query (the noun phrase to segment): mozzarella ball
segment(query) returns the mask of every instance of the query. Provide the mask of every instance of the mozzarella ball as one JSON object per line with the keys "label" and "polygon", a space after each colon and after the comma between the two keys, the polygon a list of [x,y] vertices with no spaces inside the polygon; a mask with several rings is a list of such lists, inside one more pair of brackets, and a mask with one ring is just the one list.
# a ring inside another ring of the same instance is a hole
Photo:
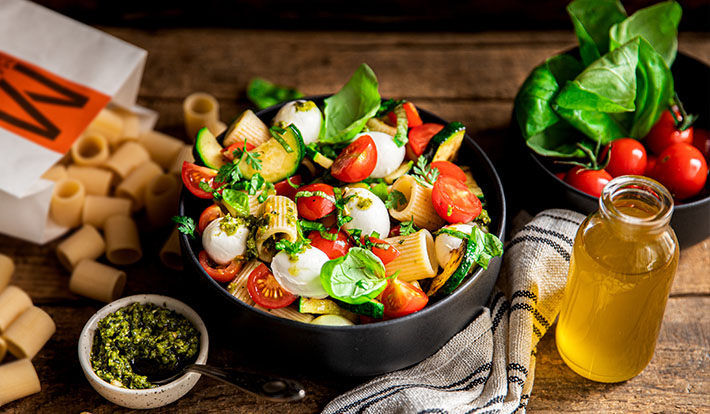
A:
{"label": "mozzarella ball", "polygon": [[381,238],[388,237],[390,228],[389,212],[380,198],[369,190],[364,188],[350,188],[345,192],[344,197],[355,196],[347,202],[346,206],[348,214],[353,219],[342,226],[347,230],[356,229],[362,230],[362,235],[369,235],[374,231],[378,232]]}
{"label": "mozzarella ball", "polygon": [[209,257],[217,264],[226,265],[236,257],[245,254],[247,241],[250,231],[246,225],[238,223],[235,219],[230,216],[227,216],[214,220],[206,227],[202,235],[202,244]]}
{"label": "mozzarella ball", "polygon": [[293,124],[297,127],[303,138],[305,145],[318,141],[322,123],[322,114],[316,104],[311,101],[297,100],[288,103],[281,107],[273,120],[274,124],[282,123],[286,125]]}
{"label": "mozzarella ball", "polygon": [[295,258],[291,259],[287,253],[282,251],[275,255],[271,264],[273,274],[276,279],[283,288],[295,295],[320,299],[324,298],[328,296],[320,281],[320,274],[322,266],[329,260],[328,256],[320,250],[309,246],[302,252],[297,254]]}
{"label": "mozzarella ball", "polygon": [[406,153],[406,146],[398,147],[394,141],[392,136],[382,132],[372,131],[356,135],[355,139],[368,134],[373,140],[375,144],[378,156],[376,165],[370,176],[373,178],[383,178],[392,173],[401,165],[404,160]]}
{"label": "mozzarella ball", "polygon": [[[458,249],[462,243],[462,239],[445,233],[441,233],[436,237],[435,244],[436,255],[439,264],[443,267],[449,262],[452,251]],[[468,224],[453,224],[455,225],[446,226],[445,228],[456,230],[466,234],[470,234],[472,230],[473,226]]]}

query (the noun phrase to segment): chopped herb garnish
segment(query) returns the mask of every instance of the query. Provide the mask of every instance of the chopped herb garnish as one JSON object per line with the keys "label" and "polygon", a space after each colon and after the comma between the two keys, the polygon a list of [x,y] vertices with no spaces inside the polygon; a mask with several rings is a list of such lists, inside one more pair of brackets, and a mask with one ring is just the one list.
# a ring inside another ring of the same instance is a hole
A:
{"label": "chopped herb garnish", "polygon": [[[286,129],[276,125],[268,129],[271,135],[284,149],[288,153],[294,152],[294,149],[286,142],[282,136],[284,134],[287,132]],[[295,128],[295,126],[292,127]]]}
{"label": "chopped herb garnish", "polygon": [[337,239],[338,233],[330,233],[328,228],[323,224],[319,222],[309,221],[302,218],[299,222],[301,228],[305,231],[319,231],[321,237],[327,240],[333,241]]}
{"label": "chopped herb garnish", "polygon": [[400,230],[399,235],[404,236],[415,233],[420,229],[414,224],[413,217],[412,218],[412,219],[408,221],[401,222],[400,225]]}
{"label": "chopped herb garnish", "polygon": [[404,194],[397,190],[392,190],[389,194],[385,203],[386,208],[391,209],[398,209],[400,205],[404,205],[407,204],[407,200]]}
{"label": "chopped herb garnish", "polygon": [[192,239],[196,239],[195,233],[196,225],[195,221],[191,217],[183,216],[173,216],[172,221],[178,224],[178,230]]}
{"label": "chopped herb garnish", "polygon": [[247,141],[245,138],[244,143],[244,147],[236,149],[233,152],[235,159],[233,163],[238,166],[245,159],[247,164],[253,169],[258,171],[262,169],[260,157],[262,154],[257,151],[249,152],[251,151],[246,150],[246,145]]}
{"label": "chopped herb garnish", "polygon": [[304,252],[306,248],[310,243],[310,240],[306,238],[302,238],[296,242],[292,242],[286,239],[281,239],[275,243],[274,248],[278,251],[284,251],[288,254],[290,258],[295,259],[298,254]]}
{"label": "chopped herb garnish", "polygon": [[404,103],[406,100],[400,100],[388,99],[381,102],[380,106],[376,114],[376,117],[381,117],[394,110],[395,107]]}
{"label": "chopped herb garnish", "polygon": [[453,211],[453,206],[449,205],[447,208],[447,217],[450,217],[452,215]]}
{"label": "chopped herb garnish", "polygon": [[396,116],[396,132],[393,140],[398,147],[404,146],[408,141],[407,130],[408,132],[408,118],[405,110],[402,104],[395,106],[394,112]]}
{"label": "chopped herb garnish", "polygon": [[433,185],[439,175],[439,172],[437,168],[431,168],[431,167],[424,156],[420,156],[417,161],[417,164],[414,168],[415,178],[419,178],[418,181],[423,184],[429,186]]}

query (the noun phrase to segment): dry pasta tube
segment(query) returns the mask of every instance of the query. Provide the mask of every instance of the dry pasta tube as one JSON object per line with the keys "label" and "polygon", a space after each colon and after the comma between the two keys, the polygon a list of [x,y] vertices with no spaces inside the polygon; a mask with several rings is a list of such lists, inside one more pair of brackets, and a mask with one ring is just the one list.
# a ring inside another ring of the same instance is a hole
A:
{"label": "dry pasta tube", "polygon": [[402,193],[407,200],[406,204],[389,209],[390,215],[397,220],[402,221],[408,221],[413,219],[416,226],[433,231],[442,227],[445,223],[434,209],[431,197],[432,189],[419,184],[411,175],[404,175],[397,180],[393,185],[391,191],[398,191]]}
{"label": "dry pasta tube", "polygon": [[105,196],[108,195],[112,180],[112,172],[104,169],[93,167],[70,165],[67,169],[67,177],[78,180],[83,184],[86,194]]}
{"label": "dry pasta tube", "polygon": [[264,224],[258,228],[256,235],[256,246],[260,259],[267,262],[271,261],[275,253],[273,243],[282,239],[286,239],[292,242],[296,241],[298,237],[296,210],[296,203],[285,196],[269,196],[262,206]]}
{"label": "dry pasta tube", "polygon": [[412,234],[404,236],[400,236],[384,239],[390,244],[400,251],[400,255],[391,262],[386,265],[386,274],[390,275],[399,270],[399,279],[409,282],[416,280],[424,279],[436,276],[438,265],[433,237],[428,230],[423,229]]}
{"label": "dry pasta tube", "polygon": [[36,393],[41,392],[41,385],[34,367],[29,359],[21,359],[6,364],[0,365],[0,406]]}
{"label": "dry pasta tube", "polygon": [[215,136],[219,135],[226,130],[227,126],[224,122],[220,121],[218,121],[215,126],[214,129],[210,129],[210,133],[211,131]]}
{"label": "dry pasta tube", "polygon": [[95,259],[101,256],[104,252],[106,246],[104,240],[95,227],[86,223],[85,225],[69,237],[62,241],[57,247],[56,253],[60,262],[67,270],[71,271],[81,259]]}
{"label": "dry pasta tube", "polygon": [[201,92],[197,92],[190,95],[184,100],[183,105],[186,132],[191,141],[195,139],[198,131],[206,126],[213,134],[217,134],[219,118],[219,103],[212,95]]}
{"label": "dry pasta tube", "polygon": [[67,178],[67,170],[65,166],[61,164],[56,164],[46,171],[41,177],[48,180],[57,182]]}
{"label": "dry pasta tube", "polygon": [[109,157],[109,144],[104,136],[96,133],[85,133],[73,144],[70,151],[73,160],[77,165],[96,166],[103,164]]}
{"label": "dry pasta tube", "polygon": [[85,200],[82,215],[82,223],[94,226],[94,227],[103,229],[106,219],[111,216],[121,214],[128,216],[131,212],[131,200],[124,198],[88,195]]}
{"label": "dry pasta tube", "polygon": [[153,178],[146,187],[145,194],[146,213],[150,222],[153,227],[162,227],[169,223],[172,216],[176,215],[180,186],[176,177],[170,174],[161,174]]}
{"label": "dry pasta tube", "polygon": [[149,160],[150,156],[147,150],[141,145],[135,142],[131,142],[129,141],[120,146],[112,155],[104,165],[107,168],[116,173],[118,178],[122,179],[129,175],[135,168]]}
{"label": "dry pasta tube", "polygon": [[186,161],[191,163],[195,163],[192,146],[188,145],[183,145],[180,151],[174,159],[171,164],[169,171],[172,174],[179,176],[181,175],[183,163]]}
{"label": "dry pasta tube", "polygon": [[236,276],[230,283],[227,288],[228,292],[233,296],[250,306],[254,306],[255,303],[249,294],[247,285],[248,279],[252,272],[262,264],[256,260],[252,260],[243,265],[243,266]]}
{"label": "dry pasta tube", "polygon": [[157,131],[148,131],[142,134],[141,134],[139,142],[142,144],[149,154],[152,160],[166,170],[171,167],[172,163],[184,146],[184,142],[178,139]]}
{"label": "dry pasta tube", "polygon": [[106,303],[114,301],[120,297],[124,289],[126,282],[126,274],[122,271],[109,266],[104,265],[93,260],[85,259],[78,263],[71,276],[69,284],[70,291],[78,295]]}
{"label": "dry pasta tube", "polygon": [[130,199],[132,202],[132,211],[136,211],[144,205],[145,201],[145,190],[149,182],[154,178],[162,173],[162,169],[155,163],[151,161],[141,165],[131,172],[118,186],[115,192],[116,196]]}
{"label": "dry pasta tube", "polygon": [[41,349],[56,331],[56,326],[50,315],[43,310],[33,305],[20,315],[9,327],[4,334],[4,338],[7,343],[8,351],[14,356],[19,359],[24,358],[32,359]]}
{"label": "dry pasta tube", "polygon": [[159,256],[162,263],[167,267],[174,270],[183,270],[183,264],[181,256],[181,251],[179,239],[179,234],[177,228],[174,228],[166,242],[160,251]]}
{"label": "dry pasta tube", "polygon": [[123,128],[119,138],[117,144],[119,144],[125,141],[138,141],[140,134],[140,119],[138,115],[129,111],[123,110],[122,109],[115,112],[123,119]]}
{"label": "dry pasta tube", "polygon": [[250,110],[245,110],[232,124],[226,131],[223,143],[224,148],[236,142],[242,142],[246,140],[255,146],[259,146],[269,140],[271,137],[268,126]]}
{"label": "dry pasta tube", "polygon": [[8,256],[0,253],[0,293],[8,285],[11,278],[15,270],[14,260]]}
{"label": "dry pasta tube", "polygon": [[115,145],[113,144],[121,137],[124,127],[124,119],[119,115],[118,111],[110,109],[104,108],[99,113],[89,125],[86,131],[99,134],[105,137],[109,144]]}
{"label": "dry pasta tube", "polygon": [[3,333],[21,314],[32,306],[31,298],[21,289],[15,286],[8,286],[0,295],[0,333]]}
{"label": "dry pasta tube", "polygon": [[76,227],[81,223],[82,211],[85,199],[85,190],[83,184],[79,181],[75,179],[66,179],[56,183],[52,196],[50,204],[50,216],[54,222],[62,226],[71,227]]}
{"label": "dry pasta tube", "polygon": [[0,363],[1,363],[5,356],[7,351],[7,345],[5,341],[1,336],[0,338]]}
{"label": "dry pasta tube", "polygon": [[126,265],[136,263],[142,256],[142,249],[141,249],[137,226],[131,217],[123,215],[116,215],[108,218],[105,224],[104,231],[106,242],[106,256],[110,263],[121,265]]}

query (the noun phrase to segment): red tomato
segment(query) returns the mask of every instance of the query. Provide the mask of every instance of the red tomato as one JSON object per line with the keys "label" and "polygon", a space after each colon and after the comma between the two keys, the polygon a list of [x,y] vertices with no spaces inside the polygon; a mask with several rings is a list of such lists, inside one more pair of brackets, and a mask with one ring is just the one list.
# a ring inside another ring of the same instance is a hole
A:
{"label": "red tomato", "polygon": [[444,128],[444,125],[433,123],[425,123],[417,127],[411,129],[408,134],[408,138],[407,149],[411,151],[415,155],[414,159],[422,155],[432,137]]}
{"label": "red tomato", "polygon": [[665,149],[659,156],[654,172],[656,177],[673,195],[676,199],[681,200],[694,196],[701,191],[706,182],[708,171],[707,164],[701,152],[696,148],[691,145],[685,144],[675,144]]}
{"label": "red tomato", "polygon": [[352,183],[362,181],[370,175],[376,166],[378,156],[374,140],[368,135],[363,135],[346,147],[336,158],[331,168],[331,175],[335,178],[343,182]]}
{"label": "red tomato", "polygon": [[[609,162],[605,169],[612,177],[627,175],[644,175],[647,163],[647,157],[646,150],[640,142],[631,138],[622,138],[612,141],[604,152],[608,152]],[[601,156],[604,158],[605,154]]]}
{"label": "red tomato", "polygon": [[[403,105],[408,121],[408,127],[411,128],[417,127],[422,125],[422,121],[420,116],[416,108],[413,103],[409,102],[405,102]],[[397,121],[396,114],[392,111],[387,114],[388,117],[391,123],[395,125]]]}
{"label": "red tomato", "polygon": [[567,173],[565,172],[558,172],[554,174],[559,180],[564,181]]}
{"label": "red tomato", "polygon": [[407,282],[396,279],[388,280],[388,284],[379,297],[384,306],[384,316],[394,318],[405,316],[418,311],[425,307],[428,302],[428,296],[422,290]]}
{"label": "red tomato", "polygon": [[[401,252],[393,246],[381,239],[373,237],[369,237],[369,241],[377,246],[372,246],[371,251],[386,265],[394,260],[400,256]],[[362,238],[363,242],[364,242],[364,237]]]}
{"label": "red tomato", "polygon": [[198,221],[198,227],[197,229],[199,233],[202,233],[207,226],[214,220],[223,216],[221,209],[218,205],[214,204],[205,209],[201,214]]}
{"label": "red tomato", "polygon": [[477,217],[481,212],[482,208],[481,202],[465,184],[449,176],[440,176],[434,184],[432,192],[432,202],[437,213],[445,220],[450,223],[465,223],[470,221]]}
{"label": "red tomato", "polygon": [[581,191],[582,191],[595,197],[599,197],[604,187],[613,177],[603,169],[599,170],[592,170],[583,168],[579,166],[576,166],[570,169],[565,178],[565,182]]}
{"label": "red tomato", "polygon": [[352,245],[348,236],[344,231],[337,232],[337,228],[331,228],[328,232],[332,234],[338,233],[336,240],[329,240],[322,237],[319,231],[314,230],[309,233],[308,237],[311,241],[311,246],[317,248],[325,253],[331,260],[346,255]]}
{"label": "red tomato", "polygon": [[[645,144],[653,153],[660,154],[666,148],[674,144],[679,143],[691,144],[693,141],[693,128],[689,127],[683,131],[678,130],[674,119],[670,111],[667,110],[662,113],[660,118],[652,128],[644,139]],[[681,118],[680,113],[675,111],[677,118]]]}
{"label": "red tomato", "polygon": [[202,250],[198,255],[199,261],[201,265],[208,274],[211,277],[215,280],[222,283],[231,282],[242,267],[242,262],[232,261],[226,266],[216,264],[210,259],[206,251]]}
{"label": "red tomato", "polygon": [[646,168],[643,175],[649,177],[654,178],[654,173],[655,167],[657,163],[657,159],[656,155],[648,154],[647,159],[647,163]]}
{"label": "red tomato", "polygon": [[297,297],[291,293],[282,288],[269,269],[263,263],[250,273],[247,283],[247,289],[252,299],[260,306],[270,309],[275,309],[282,308],[289,305],[294,302]]}
{"label": "red tomato", "polygon": [[710,162],[710,131],[703,129],[695,129],[693,136],[693,146],[699,149],[704,156],[707,162]]}
{"label": "red tomato", "polygon": [[431,167],[438,169],[441,176],[445,176],[444,175],[452,177],[461,182],[466,183],[466,176],[464,172],[461,168],[454,164],[448,161],[436,161],[431,163]]}
{"label": "red tomato", "polygon": [[[302,183],[302,179],[300,175],[295,175],[291,177],[279,182],[274,184],[277,195],[285,196],[293,200],[295,199],[295,195],[298,191],[298,187]],[[291,184],[295,185],[296,187],[295,189]]]}
{"label": "red tomato", "polygon": [[211,193],[206,192],[199,188],[199,182],[205,182],[212,187],[214,178],[217,174],[217,171],[206,167],[199,166],[195,164],[185,161],[183,164],[181,173],[183,182],[185,186],[191,193],[200,198],[207,199],[212,199],[213,197]]}
{"label": "red tomato", "polygon": [[306,197],[299,197],[297,200],[297,205],[299,216],[311,221],[319,219],[329,214],[335,210],[335,205],[333,201],[335,197],[333,187],[327,184],[321,183],[317,183],[304,186],[298,189],[296,193],[303,192],[321,192],[330,197],[330,199],[317,195]]}
{"label": "red tomato", "polygon": [[390,233],[389,233],[388,237],[395,237],[400,235],[401,227],[402,226],[398,224],[390,229]]}
{"label": "red tomato", "polygon": [[[234,151],[238,149],[241,150],[245,147],[245,141],[239,141],[232,144],[227,147],[222,149],[223,157],[230,161],[234,159]],[[251,143],[246,142],[246,151],[252,151],[256,146]]]}

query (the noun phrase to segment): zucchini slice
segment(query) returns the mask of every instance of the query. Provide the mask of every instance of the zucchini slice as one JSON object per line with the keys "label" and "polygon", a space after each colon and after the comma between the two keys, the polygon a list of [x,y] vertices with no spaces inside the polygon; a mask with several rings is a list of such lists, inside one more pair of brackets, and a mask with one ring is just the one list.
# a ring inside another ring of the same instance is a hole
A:
{"label": "zucchini slice", "polygon": [[316,163],[322,167],[326,169],[330,168],[334,161],[313,148],[306,146],[306,155]]}
{"label": "zucchini slice", "polygon": [[303,313],[324,315],[322,314],[336,315],[344,317],[352,322],[356,322],[358,318],[357,315],[338,306],[334,301],[327,299],[316,299],[300,297],[298,307],[299,312]]}
{"label": "zucchini slice", "polygon": [[453,251],[448,262],[445,266],[442,272],[433,279],[431,284],[427,293],[428,296],[432,296],[438,292],[441,287],[445,285],[461,265],[465,254],[467,244],[467,240],[465,238],[459,248]]}
{"label": "zucchini slice", "polygon": [[466,186],[479,198],[483,198],[483,192],[482,190],[473,177],[470,167],[466,165],[462,165],[459,167],[463,170],[466,177]]}
{"label": "zucchini slice", "polygon": [[218,142],[214,134],[213,134],[205,127],[198,132],[195,143],[195,149],[200,159],[205,166],[214,169],[218,169],[227,163],[226,162],[222,154],[223,147]]}
{"label": "zucchini slice", "polygon": [[384,305],[380,302],[374,299],[370,300],[370,301],[360,304],[355,305],[346,303],[341,301],[337,301],[337,304],[341,307],[356,314],[367,316],[375,318],[380,319],[384,317]]}
{"label": "zucchini slice", "polygon": [[438,161],[455,161],[457,155],[465,134],[465,126],[459,122],[452,122],[444,127],[443,129],[431,138],[423,154],[429,162]]}
{"label": "zucchini slice", "polygon": [[462,244],[466,245],[464,254],[461,262],[454,272],[443,285],[440,289],[440,292],[444,294],[450,294],[460,285],[463,280],[471,271],[474,267],[475,262],[474,258],[475,244],[468,240],[465,240]]}
{"label": "zucchini slice", "polygon": [[387,184],[392,184],[399,178],[407,173],[411,169],[413,165],[413,161],[405,161],[394,171],[385,177],[383,178]]}
{"label": "zucchini slice", "polygon": [[274,136],[264,143],[255,148],[252,153],[257,151],[260,164],[261,169],[254,169],[245,158],[239,165],[239,170],[245,178],[250,179],[257,171],[268,182],[274,183],[282,180],[295,174],[305,154],[305,145],[298,129],[292,123],[280,132],[274,131]]}

